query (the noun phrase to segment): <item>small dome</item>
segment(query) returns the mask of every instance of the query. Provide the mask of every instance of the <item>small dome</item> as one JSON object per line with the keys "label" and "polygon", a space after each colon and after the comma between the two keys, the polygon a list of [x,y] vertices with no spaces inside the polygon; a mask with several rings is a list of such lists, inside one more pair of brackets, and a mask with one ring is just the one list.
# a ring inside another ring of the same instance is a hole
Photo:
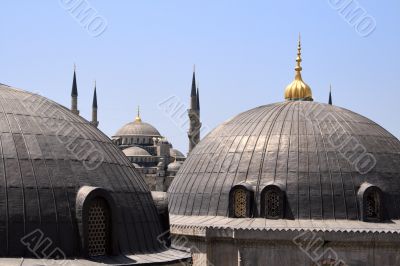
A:
{"label": "small dome", "polygon": [[170,148],[170,156],[176,159],[182,159],[186,158],[183,153],[176,149],[172,148],[171,150]]}
{"label": "small dome", "polygon": [[140,120],[136,120],[133,122],[131,122],[122,127],[122,128],[118,130],[114,137],[131,136],[138,136],[157,137],[161,137],[161,135],[159,131],[153,126]]}
{"label": "small dome", "polygon": [[152,155],[144,149],[139,147],[133,146],[135,147],[130,147],[126,149],[123,150],[123,153],[128,157],[140,157],[138,156],[147,157]]}
{"label": "small dome", "polygon": [[176,161],[174,162],[169,164],[168,167],[168,171],[172,171],[176,172],[179,171],[180,167],[181,169],[182,163],[178,161]]}

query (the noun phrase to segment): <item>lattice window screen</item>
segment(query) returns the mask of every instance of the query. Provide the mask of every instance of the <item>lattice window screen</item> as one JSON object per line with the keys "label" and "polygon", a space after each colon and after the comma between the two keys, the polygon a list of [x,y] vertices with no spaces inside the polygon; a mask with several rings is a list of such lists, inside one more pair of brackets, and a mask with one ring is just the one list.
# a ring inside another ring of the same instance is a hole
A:
{"label": "lattice window screen", "polygon": [[107,255],[108,248],[109,244],[109,233],[110,228],[109,224],[110,222],[109,211],[107,203],[102,199],[95,199],[91,204],[89,209],[88,222],[88,248],[89,256],[102,256]]}
{"label": "lattice window screen", "polygon": [[236,218],[245,218],[247,213],[247,195],[245,190],[241,189],[237,189],[234,193],[234,213]]}
{"label": "lattice window screen", "polygon": [[379,208],[378,204],[379,205],[376,193],[369,193],[366,198],[366,217],[369,218],[378,218]]}
{"label": "lattice window screen", "polygon": [[268,191],[265,198],[265,203],[267,218],[271,218],[275,219],[280,218],[281,215],[280,210],[280,197],[277,191]]}

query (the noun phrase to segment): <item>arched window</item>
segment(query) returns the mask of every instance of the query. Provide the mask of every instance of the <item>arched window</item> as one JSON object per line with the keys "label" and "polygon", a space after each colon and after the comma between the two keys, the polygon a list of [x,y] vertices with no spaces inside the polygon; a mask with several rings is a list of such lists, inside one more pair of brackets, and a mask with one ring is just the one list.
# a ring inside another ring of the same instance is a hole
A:
{"label": "arched window", "polygon": [[230,197],[229,204],[229,216],[235,218],[242,218],[251,217],[252,215],[252,206],[253,196],[254,194],[251,187],[247,184],[242,185],[242,184],[233,187],[230,192],[229,199]]}
{"label": "arched window", "polygon": [[360,203],[361,213],[361,217],[363,221],[370,222],[379,222],[383,220],[383,193],[379,188],[368,183],[365,183],[360,186],[358,193],[358,198]]}
{"label": "arched window", "polygon": [[88,210],[88,223],[87,227],[88,247],[88,255],[91,257],[108,255],[110,252],[111,226],[110,211],[109,207],[107,203],[104,199],[100,198],[94,198],[90,203]]}
{"label": "arched window", "polygon": [[268,185],[262,190],[261,195],[261,216],[262,216],[268,219],[280,219],[284,218],[284,193],[282,189],[277,185]]}

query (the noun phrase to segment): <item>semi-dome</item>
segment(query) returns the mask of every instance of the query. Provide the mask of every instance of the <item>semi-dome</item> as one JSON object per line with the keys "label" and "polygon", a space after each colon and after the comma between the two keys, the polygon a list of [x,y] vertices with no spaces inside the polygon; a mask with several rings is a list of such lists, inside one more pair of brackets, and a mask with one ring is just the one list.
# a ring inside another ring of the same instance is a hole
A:
{"label": "semi-dome", "polygon": [[[106,255],[116,256],[112,264],[130,264],[145,260],[151,261],[151,257],[142,255],[142,259],[133,258],[129,255],[157,253],[165,250],[163,244],[157,239],[163,232],[155,205],[144,181],[121,151],[101,132],[85,120],[60,105],[41,96],[19,90],[0,84],[0,126],[1,130],[0,147],[1,160],[0,169],[0,264],[4,263],[3,258],[41,257],[78,258],[89,256]],[[72,262],[75,265],[88,265],[80,260]],[[38,250],[39,244],[47,245],[51,242],[51,246]],[[7,264],[15,264],[17,261],[8,260]],[[118,255],[123,255],[124,260],[118,259]],[[36,264],[32,261],[25,263]]]}
{"label": "semi-dome", "polygon": [[[234,187],[239,186],[254,193],[253,217],[260,215],[262,191],[268,186],[281,189],[286,195],[283,208],[284,217],[290,219],[360,219],[363,212],[375,207],[380,202],[387,219],[400,219],[400,175],[400,141],[374,122],[360,115],[340,107],[308,101],[288,101],[259,107],[245,112],[222,124],[205,137],[190,154],[178,173],[169,190],[169,212],[174,215],[195,215],[228,216],[230,212],[230,193]],[[361,210],[360,196],[372,186],[383,193],[383,198],[370,200],[366,209]]]}
{"label": "semi-dome", "polygon": [[123,153],[128,157],[145,157],[152,156],[149,152],[142,148],[135,146],[134,147],[130,147],[123,150]]}
{"label": "semi-dome", "polygon": [[168,167],[168,171],[171,171],[176,172],[181,168],[182,164],[180,161],[176,161],[174,162],[169,164]]}
{"label": "semi-dome", "polygon": [[170,156],[176,159],[185,159],[185,155],[183,153],[176,149],[172,148],[171,150],[170,148]]}

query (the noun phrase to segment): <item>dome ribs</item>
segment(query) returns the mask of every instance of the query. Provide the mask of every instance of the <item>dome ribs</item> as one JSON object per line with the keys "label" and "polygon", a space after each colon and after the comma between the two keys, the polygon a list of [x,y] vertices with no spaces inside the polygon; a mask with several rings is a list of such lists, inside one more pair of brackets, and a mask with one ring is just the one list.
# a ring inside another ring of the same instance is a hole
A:
{"label": "dome ribs", "polygon": [[[116,220],[119,231],[118,240],[119,252],[125,250],[125,254],[150,253],[163,250],[162,244],[156,239],[162,232],[156,209],[143,179],[136,171],[119,149],[115,147],[107,137],[82,118],[72,114],[70,110],[40,96],[0,85],[0,129],[2,133],[0,140],[0,257],[34,257],[27,252],[20,239],[38,228],[58,247],[62,249],[68,257],[81,257],[80,242],[75,210],[77,192],[83,186],[102,187],[108,191],[116,202],[122,216]],[[93,148],[99,157],[84,153]],[[92,158],[97,165],[91,169],[87,164]]]}
{"label": "dome ribs", "polygon": [[[242,151],[239,150],[240,144],[244,139],[244,136],[250,136],[253,129],[252,127],[243,124],[239,126],[240,132],[237,136],[241,140],[236,147],[234,155],[238,158],[237,162],[233,161],[230,166],[231,169],[233,167],[237,169],[232,172],[232,178],[227,178],[223,180],[223,183],[220,189],[220,195],[219,195],[216,209],[218,212],[221,208],[226,210],[225,212],[219,211],[223,215],[227,215],[228,205],[228,195],[230,190],[236,183],[241,182],[237,178],[238,174],[237,170],[238,170],[239,163],[243,155],[243,151],[247,144],[249,138],[246,139]],[[248,124],[254,125],[258,121],[265,119],[263,122],[267,124],[272,115],[270,110],[262,110],[256,109],[257,112],[249,114],[249,120]],[[224,194],[225,189],[225,198],[220,197]],[[232,160],[236,159],[234,156]],[[265,118],[268,113],[267,119]],[[273,108],[279,108],[278,106]]]}
{"label": "dome ribs", "polygon": [[[170,188],[170,212],[174,215],[215,216],[228,216],[228,194],[233,186],[242,181],[254,187],[255,195],[255,203],[259,204],[259,193],[266,182],[275,182],[282,183],[287,197],[285,215],[286,219],[349,220],[360,219],[356,193],[361,181],[369,181],[385,190],[385,195],[393,201],[400,190],[400,186],[394,177],[400,173],[400,142],[389,133],[367,118],[336,106],[308,101],[289,101],[263,106],[244,112],[222,124],[203,139],[182,166]],[[330,130],[338,128],[343,132],[342,140],[348,136],[360,142],[378,161],[377,166],[367,174],[360,174],[352,161],[341,155],[353,152],[351,145],[341,150],[340,145],[336,147],[330,143],[332,138]],[[400,217],[400,207],[394,206],[390,208],[391,217]],[[260,158],[259,153],[264,154]]]}
{"label": "dome ribs", "polygon": [[[13,128],[10,123],[7,113],[6,103],[5,102],[2,94],[0,94],[0,105],[4,120],[2,121],[3,127],[6,127],[6,134],[2,133],[1,137],[2,157],[4,164],[5,181],[8,185],[4,187],[7,191],[7,196],[5,204],[8,211],[6,226],[6,235],[7,239],[0,242],[7,242],[7,250],[5,255],[10,255],[16,252],[21,252],[22,247],[15,238],[12,238],[10,232],[17,232],[18,236],[21,238],[27,234],[26,229],[26,209],[27,205],[25,193],[25,186],[20,167],[17,152],[11,132]],[[39,201],[38,206],[40,206],[40,202],[38,194],[38,191],[36,191],[37,200]],[[6,125],[8,125],[8,129],[7,129]]]}
{"label": "dome ribs", "polygon": [[[266,117],[268,117],[267,115],[272,111],[270,110],[266,110],[263,112],[261,112],[257,118],[258,119],[262,118],[260,117],[265,117],[265,123],[260,128],[260,132],[258,133],[256,142],[258,141],[261,135],[261,130],[264,128],[265,124],[268,120]],[[249,169],[254,151],[254,149],[252,149],[252,155],[249,159],[248,161],[249,161],[247,166],[245,180],[242,181],[247,181],[248,177]],[[253,126],[255,127],[254,130],[258,128],[257,127],[262,123],[254,123],[257,121],[252,120],[252,123],[256,125]],[[246,135],[248,132],[252,134],[249,135],[253,135],[255,132],[250,129],[248,130],[250,131],[246,131]],[[235,180],[232,180],[231,186],[235,185]],[[224,147],[227,144],[223,144]],[[246,143],[246,147],[247,145],[249,143]],[[250,116],[253,118],[253,115]],[[218,210],[218,204],[216,207],[217,207]],[[210,205],[208,209],[211,207]],[[221,166],[222,168],[222,163]],[[223,183],[225,180],[224,178],[224,180]]]}

